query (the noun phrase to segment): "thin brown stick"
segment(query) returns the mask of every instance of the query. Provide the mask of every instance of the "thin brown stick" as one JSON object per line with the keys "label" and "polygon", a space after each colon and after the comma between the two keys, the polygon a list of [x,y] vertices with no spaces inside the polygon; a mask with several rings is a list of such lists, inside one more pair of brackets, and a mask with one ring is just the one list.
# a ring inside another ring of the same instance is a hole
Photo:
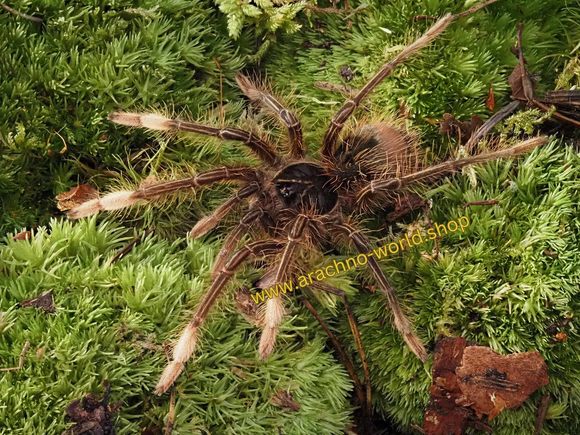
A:
{"label": "thin brown stick", "polygon": [[6,11],[14,15],[22,18],[35,23],[39,24],[43,23],[43,19],[26,14],[13,9],[5,4],[1,3],[0,6]]}
{"label": "thin brown stick", "polygon": [[2,372],[17,371],[22,369],[24,364],[26,354],[30,347],[30,343],[31,342],[27,341],[26,342],[21,353],[19,358],[19,362],[18,366],[14,367],[0,369],[0,372]]}
{"label": "thin brown stick", "polygon": [[[580,128],[580,122],[573,119],[565,116],[561,114],[556,111],[554,111],[552,115],[553,117],[565,122],[570,123],[570,124],[576,126],[574,127]],[[544,104],[537,100],[532,100],[532,104],[544,111],[547,112],[551,109],[550,108]]]}
{"label": "thin brown stick", "polygon": [[465,11],[457,14],[453,17],[456,19],[469,15],[478,11],[493,3],[497,2],[499,0],[489,0],[487,1],[482,3],[478,5],[476,5]]}
{"label": "thin brown stick", "polygon": [[422,428],[419,426],[415,424],[411,424],[410,427],[414,429],[419,432],[419,433],[424,434],[426,433],[423,428]]}
{"label": "thin brown stick", "polygon": [[366,401],[361,382],[356,373],[355,369],[346,352],[339,342],[315,309],[308,301],[305,297],[301,297],[300,300],[303,305],[309,310],[326,332],[334,347],[340,355],[354,384],[355,390],[362,409],[366,412]]}
{"label": "thin brown stick", "polygon": [[548,391],[542,398],[538,407],[537,417],[535,425],[534,435],[539,435],[546,417],[550,399],[550,394]]}
{"label": "thin brown stick", "polygon": [[481,201],[475,201],[467,203],[463,205],[463,209],[467,209],[468,207],[475,206],[489,206],[499,204],[500,200],[483,200]]}
{"label": "thin brown stick", "polygon": [[366,7],[360,7],[353,9],[341,9],[334,7],[323,8],[313,5],[305,5],[305,9],[311,10],[316,13],[329,14],[349,15],[360,12],[366,9]]}
{"label": "thin brown stick", "polygon": [[[429,207],[430,206],[426,205],[423,210],[426,217],[427,217],[429,228],[433,228],[432,220],[431,219],[430,214]],[[437,236],[434,240],[434,250],[436,255],[438,256],[440,252],[439,247],[438,240]]]}
{"label": "thin brown stick", "polygon": [[370,373],[365,352],[362,344],[362,340],[360,334],[353,311],[349,303],[345,292],[335,287],[315,281],[312,285],[313,287],[340,297],[342,299],[345,306],[349,323],[361,360],[365,378],[366,399],[367,415],[372,415],[372,396],[370,378]]}
{"label": "thin brown stick", "polygon": [[174,425],[175,415],[175,407],[176,401],[175,386],[171,386],[170,399],[170,407],[167,424],[165,432],[165,435],[169,435],[172,433]]}
{"label": "thin brown stick", "polygon": [[110,265],[118,261],[128,253],[145,238],[149,235],[154,232],[156,228],[155,227],[145,231],[143,234],[135,238],[130,242],[113,257],[109,262]]}
{"label": "thin brown stick", "polygon": [[482,138],[486,135],[500,122],[515,111],[519,107],[521,103],[519,100],[516,100],[511,102],[505,106],[493,115],[478,129],[472,135],[468,141],[465,146],[465,149],[469,155],[471,150],[477,145]]}

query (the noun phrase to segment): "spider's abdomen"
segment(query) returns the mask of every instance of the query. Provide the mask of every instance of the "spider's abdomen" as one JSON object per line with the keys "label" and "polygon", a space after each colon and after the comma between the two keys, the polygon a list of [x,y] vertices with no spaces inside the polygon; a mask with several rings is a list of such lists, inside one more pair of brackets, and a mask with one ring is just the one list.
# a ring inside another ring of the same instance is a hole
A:
{"label": "spider's abdomen", "polygon": [[329,182],[330,178],[324,174],[322,168],[310,163],[299,163],[287,166],[277,174],[273,181],[278,195],[283,203],[286,207],[300,210],[305,209],[314,208],[321,214],[329,213],[335,206],[338,200],[338,196],[336,192],[332,190]]}

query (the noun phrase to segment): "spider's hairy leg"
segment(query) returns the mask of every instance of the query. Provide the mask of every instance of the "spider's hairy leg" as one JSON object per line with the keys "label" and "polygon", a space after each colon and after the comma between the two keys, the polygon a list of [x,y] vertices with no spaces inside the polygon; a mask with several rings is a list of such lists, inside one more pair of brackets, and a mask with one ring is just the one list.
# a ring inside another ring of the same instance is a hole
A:
{"label": "spider's hairy leg", "polygon": [[414,173],[401,177],[382,180],[373,180],[364,188],[359,192],[357,200],[360,203],[377,194],[386,193],[404,188],[412,184],[427,180],[431,181],[448,174],[453,173],[468,165],[479,164],[488,162],[503,158],[508,158],[517,156],[525,153],[548,142],[548,137],[544,136],[529,139],[509,148],[452,161],[448,161]]}
{"label": "spider's hairy leg", "polygon": [[279,242],[263,240],[251,243],[245,246],[236,252],[224,266],[212,283],[209,289],[199,304],[193,317],[182,333],[178,341],[173,350],[172,360],[165,369],[155,389],[155,393],[159,395],[163,394],[174,382],[183,370],[186,363],[193,353],[195,349],[198,337],[198,332],[199,328],[207,316],[210,309],[214,304],[217,298],[234,273],[239,268],[251,257],[277,252],[282,246]]}
{"label": "spider's hairy leg", "polygon": [[384,274],[375,258],[368,256],[370,250],[369,243],[360,230],[344,222],[333,226],[339,233],[345,235],[351,240],[358,251],[362,254],[367,255],[369,265],[378,284],[386,298],[394,318],[394,324],[396,328],[402,336],[404,340],[415,355],[424,363],[427,359],[427,352],[421,340],[414,331],[411,322],[405,315],[399,303],[394,289]]}
{"label": "spider's hairy leg", "polygon": [[216,257],[212,268],[211,275],[212,280],[215,279],[220,270],[221,270],[227,261],[229,256],[240,240],[248,231],[254,223],[261,219],[265,212],[261,209],[255,209],[250,211],[244,216],[236,227],[228,234],[220,251]]}
{"label": "spider's hairy leg", "polygon": [[440,19],[419,38],[414,42],[405,48],[390,61],[385,64],[379,71],[353,98],[346,101],[333,118],[325,134],[321,151],[323,156],[333,156],[335,145],[338,137],[343,128],[345,123],[356,109],[380,83],[384,79],[391,74],[394,69],[405,60],[423,48],[430,44],[430,42],[441,34],[456,17],[451,14],[447,14]]}
{"label": "spider's hairy leg", "polygon": [[345,292],[335,287],[319,282],[313,282],[311,286],[322,291],[333,294],[340,297],[342,299],[345,306],[349,323],[361,360],[365,377],[366,397],[366,411],[369,416],[372,412],[370,373],[368,367],[366,356],[362,343],[357,323]]}
{"label": "spider's hairy leg", "polygon": [[218,128],[192,122],[176,119],[169,119],[157,114],[145,113],[115,112],[108,115],[108,119],[118,124],[134,127],[142,127],[154,130],[171,130],[189,132],[215,137],[222,140],[235,141],[240,141],[249,147],[261,160],[270,165],[276,166],[282,161],[271,144],[261,139],[251,132],[235,128]]}
{"label": "spider's hairy leg", "polygon": [[250,167],[239,167],[233,168],[227,167],[223,167],[204,172],[192,177],[152,184],[133,191],[125,190],[111,193],[99,198],[85,202],[67,212],[68,219],[77,219],[98,213],[100,211],[112,211],[130,207],[142,200],[150,200],[155,199],[162,195],[174,193],[180,191],[209,185],[218,182],[238,181],[251,182],[261,179],[261,173],[255,169]]}
{"label": "spider's hairy leg", "polygon": [[198,238],[205,234],[216,226],[219,222],[222,219],[233,209],[247,198],[259,192],[261,189],[258,183],[254,182],[242,188],[235,193],[235,195],[229,198],[216,209],[214,211],[211,215],[204,217],[198,221],[189,234],[193,238]]}
{"label": "spider's hairy leg", "polygon": [[291,156],[299,158],[304,156],[306,152],[306,148],[303,139],[302,127],[299,120],[295,114],[283,106],[280,102],[267,92],[257,86],[247,77],[239,73],[236,76],[236,80],[240,88],[250,100],[259,102],[265,106],[287,129],[289,135]]}
{"label": "spider's hairy leg", "polygon": [[[259,357],[262,361],[267,358],[273,350],[276,342],[277,329],[282,320],[284,312],[282,299],[279,297],[274,297],[267,300],[265,304],[264,317],[264,327],[259,346]],[[305,214],[299,214],[294,220],[287,237],[287,241],[274,276],[274,285],[282,283],[285,279],[294,253],[304,234],[305,229],[309,219]]]}

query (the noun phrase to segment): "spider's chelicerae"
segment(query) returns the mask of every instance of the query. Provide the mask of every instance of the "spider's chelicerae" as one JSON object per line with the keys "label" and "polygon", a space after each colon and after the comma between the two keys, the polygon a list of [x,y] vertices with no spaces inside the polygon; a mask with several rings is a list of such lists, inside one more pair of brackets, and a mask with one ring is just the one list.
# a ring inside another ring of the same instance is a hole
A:
{"label": "spider's chelicerae", "polygon": [[[165,369],[156,388],[156,393],[161,394],[172,385],[195,350],[199,329],[214,303],[234,273],[247,261],[255,257],[269,256],[268,268],[259,285],[263,288],[289,280],[300,266],[294,263],[302,247],[321,247],[338,236],[349,242],[361,253],[366,254],[371,248],[361,229],[352,221],[364,210],[385,206],[394,194],[416,183],[431,180],[469,165],[522,154],[546,142],[544,137],[527,140],[512,147],[426,167],[420,167],[414,137],[398,127],[385,123],[367,124],[341,136],[345,123],[375,87],[405,59],[427,45],[457,17],[449,14],[436,22],[424,35],[408,46],[383,67],[355,96],[344,103],[332,120],[325,134],[318,160],[306,157],[306,148],[299,119],[265,90],[242,75],[237,75],[237,82],[246,95],[272,113],[287,130],[287,155],[280,155],[271,143],[247,131],[235,128],[217,128],[187,121],[169,119],[159,115],[118,112],[108,116],[113,122],[133,127],[190,132],[243,143],[263,162],[262,167],[239,166],[218,168],[187,178],[147,185],[133,191],[118,191],[84,203],[68,212],[68,216],[74,219],[97,213],[101,210],[116,210],[132,206],[141,201],[151,201],[175,192],[199,188],[220,182],[238,182],[243,186],[211,214],[198,222],[190,233],[193,238],[206,233],[231,211],[244,207],[246,211],[242,219],[228,234],[213,266],[211,284],[173,350],[172,360]],[[400,306],[394,290],[375,259],[371,255],[367,263],[392,312],[395,327],[414,354],[424,362],[427,357],[426,350]],[[282,298],[276,297],[264,302],[259,358],[264,359],[272,352],[284,311]],[[236,250],[238,243],[252,228],[260,230],[263,237]],[[366,363],[357,329],[347,305],[351,325],[367,375]],[[339,290],[318,284],[317,288],[338,294],[347,300]]]}

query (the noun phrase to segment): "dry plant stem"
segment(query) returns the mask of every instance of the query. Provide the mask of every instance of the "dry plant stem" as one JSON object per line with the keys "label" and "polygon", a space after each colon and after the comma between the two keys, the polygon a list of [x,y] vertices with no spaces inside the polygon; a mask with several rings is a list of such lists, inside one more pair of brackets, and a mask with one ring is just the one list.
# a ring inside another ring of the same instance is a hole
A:
{"label": "dry plant stem", "polygon": [[[338,93],[349,98],[353,98],[360,91],[345,84],[338,84],[330,82],[318,81],[313,85],[321,90]],[[360,108],[366,112],[370,112],[370,108],[362,103]]]}
{"label": "dry plant stem", "polygon": [[248,258],[278,251],[281,247],[280,243],[272,241],[259,241],[249,244],[234,253],[214,280],[208,290],[204,295],[194,314],[192,319],[182,333],[173,351],[173,358],[171,362],[165,369],[155,389],[155,393],[159,395],[163,394],[173,383],[183,370],[186,362],[191,356],[195,349],[198,336],[198,330],[205,319],[210,309],[214,304],[217,298],[236,270],[240,268]]}
{"label": "dry plant stem", "polygon": [[227,127],[223,128],[217,128],[201,124],[175,119],[169,119],[159,115],[153,114],[145,114],[125,112],[116,112],[109,115],[108,119],[116,123],[132,127],[142,127],[154,130],[177,131],[190,132],[218,138],[225,141],[240,141],[250,148],[250,150],[266,163],[276,167],[281,160],[273,145],[261,139],[252,133],[241,129]]}
{"label": "dry plant stem", "polygon": [[175,390],[175,386],[171,386],[170,399],[170,406],[167,424],[165,432],[165,435],[169,435],[172,433],[174,425],[175,415],[176,395]]}
{"label": "dry plant stem", "polygon": [[224,202],[210,215],[200,219],[191,231],[189,235],[193,238],[198,238],[205,234],[212,229],[231,211],[246,199],[251,196],[260,191],[260,186],[256,183],[252,183],[237,191],[234,196],[231,197]]}
{"label": "dry plant stem", "polygon": [[367,413],[366,399],[363,390],[362,385],[356,373],[356,371],[346,352],[340,343],[312,305],[308,301],[305,297],[301,297],[300,301],[312,314],[323,328],[331,340],[332,344],[343,360],[351,378],[353,380],[354,386],[359,402],[364,413]]}
{"label": "dry plant stem", "polygon": [[17,11],[10,7],[5,4],[1,3],[0,6],[6,11],[14,15],[38,24],[43,23],[43,19],[36,17]]}
{"label": "dry plant stem", "polygon": [[404,313],[399,303],[394,289],[388,280],[374,257],[368,256],[370,249],[368,242],[360,230],[346,223],[333,225],[337,232],[346,236],[352,241],[358,251],[367,256],[369,266],[383,293],[387,299],[390,308],[394,318],[394,325],[404,340],[415,355],[424,363],[428,358],[427,352],[421,340],[413,330],[411,323]]}
{"label": "dry plant stem", "polygon": [[535,425],[534,435],[540,435],[542,427],[545,420],[550,400],[550,394],[548,391],[542,398],[539,405]]}
{"label": "dry plant stem", "polygon": [[249,212],[244,216],[234,230],[228,234],[220,251],[216,257],[211,273],[211,279],[213,280],[228,260],[229,256],[243,236],[248,232],[254,223],[264,215],[264,211],[260,209],[256,209]]}
{"label": "dry plant stem", "polygon": [[469,155],[474,148],[484,136],[485,136],[500,122],[515,111],[521,105],[520,101],[516,100],[511,102],[505,106],[493,115],[473,134],[465,145],[465,149]]}
{"label": "dry plant stem", "polygon": [[422,434],[426,434],[425,433],[424,429],[419,426],[415,424],[411,424],[410,427],[414,429],[420,433]]}
{"label": "dry plant stem", "polygon": [[[555,118],[568,123],[578,128],[580,128],[580,122],[571,118],[565,116],[556,111],[554,111],[552,115]],[[551,108],[537,100],[533,100],[530,104],[534,105],[547,113],[550,109]]]}
{"label": "dry plant stem", "polygon": [[362,343],[356,320],[354,316],[354,313],[349,303],[345,292],[335,287],[318,282],[316,282],[311,285],[318,289],[338,296],[342,299],[345,306],[349,323],[361,360],[365,378],[366,400],[367,414],[371,416],[372,410],[372,399],[370,377],[366,355]]}
{"label": "dry plant stem", "polygon": [[304,8],[310,10],[315,13],[328,14],[341,14],[348,15],[360,12],[366,9],[366,7],[360,7],[353,9],[341,9],[334,7],[323,8],[313,5],[306,4]]}
{"label": "dry plant stem", "polygon": [[292,157],[303,157],[306,152],[306,148],[303,139],[302,127],[296,115],[285,107],[276,99],[268,93],[254,85],[255,84],[242,74],[236,74],[236,80],[241,89],[251,100],[260,102],[263,105],[287,128],[290,145],[290,153]]}
{"label": "dry plant stem", "polygon": [[110,260],[109,264],[112,264],[118,261],[128,253],[145,238],[155,231],[155,228],[149,229],[143,234],[135,238],[122,249]]}
{"label": "dry plant stem", "polygon": [[463,159],[445,162],[403,177],[377,181],[371,181],[367,187],[362,190],[359,197],[359,201],[368,195],[383,192],[399,190],[412,184],[428,180],[433,180],[441,177],[447,174],[453,173],[466,166],[480,163],[484,163],[502,158],[509,158],[522,154],[546,143],[549,139],[545,136],[540,136],[522,142],[512,147]]}
{"label": "dry plant stem", "polygon": [[482,201],[475,201],[467,203],[463,205],[463,209],[467,209],[468,207],[475,206],[489,206],[499,204],[500,200],[484,200]]}
{"label": "dry plant stem", "polygon": [[[284,310],[281,298],[277,297],[268,299],[265,304],[264,319],[264,327],[259,346],[259,357],[262,361],[271,354],[275,346],[278,327],[282,320]],[[274,283],[281,283],[286,279],[289,267],[293,256],[304,234],[308,221],[308,217],[303,214],[299,214],[294,220],[290,231],[287,236],[287,240],[278,265],[275,270]]]}
{"label": "dry plant stem", "polygon": [[[429,228],[433,228],[432,221],[430,216],[430,212],[428,206],[425,206],[424,209],[424,213],[427,218],[429,226]],[[436,255],[439,255],[440,252],[439,247],[438,240],[437,236],[434,240],[434,250]]]}
{"label": "dry plant stem", "polygon": [[30,347],[30,342],[26,341],[22,351],[19,357],[19,361],[18,366],[14,367],[0,369],[0,372],[2,372],[17,371],[22,369],[24,364],[26,354]]}

